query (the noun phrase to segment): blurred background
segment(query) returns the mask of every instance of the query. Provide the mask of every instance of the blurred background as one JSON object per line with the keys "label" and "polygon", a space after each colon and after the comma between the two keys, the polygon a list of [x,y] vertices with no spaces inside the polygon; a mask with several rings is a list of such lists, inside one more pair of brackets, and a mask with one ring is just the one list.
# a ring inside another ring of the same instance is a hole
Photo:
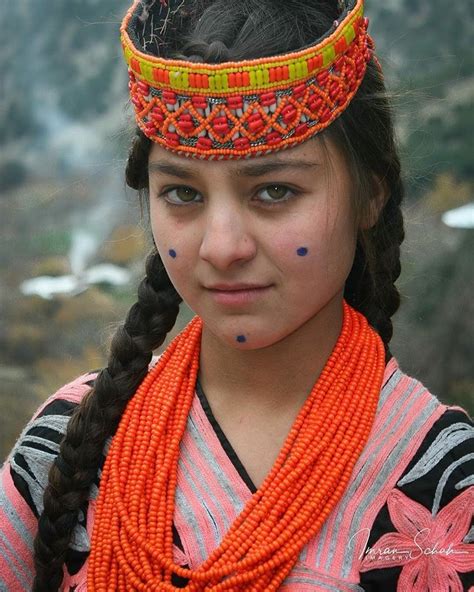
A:
{"label": "blurred background", "polygon": [[[47,396],[83,372],[104,366],[110,337],[135,299],[136,288],[144,273],[144,258],[151,245],[151,235],[133,191],[125,189],[124,170],[128,146],[134,127],[127,96],[127,76],[119,44],[118,27],[129,2],[121,0],[19,0],[7,3],[3,0],[0,21],[3,40],[0,52],[0,392],[0,456],[3,460],[30,415]],[[396,316],[392,351],[405,371],[417,377],[442,400],[474,412],[474,304],[473,295],[474,218],[473,107],[474,90],[472,5],[466,0],[446,4],[445,0],[366,0],[366,11],[397,111],[397,132],[401,145],[407,190],[405,209],[407,238],[403,248],[403,273],[398,283],[404,302]],[[177,330],[188,320],[190,312],[183,309]]]}

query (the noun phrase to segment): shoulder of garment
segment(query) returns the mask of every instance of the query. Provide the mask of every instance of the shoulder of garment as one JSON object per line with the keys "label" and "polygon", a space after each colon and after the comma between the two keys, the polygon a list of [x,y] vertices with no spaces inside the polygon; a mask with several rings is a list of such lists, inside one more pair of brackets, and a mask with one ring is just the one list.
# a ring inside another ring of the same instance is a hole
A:
{"label": "shoulder of garment", "polygon": [[431,592],[451,591],[461,592],[474,586],[474,423],[465,411],[457,407],[447,408],[432,426],[388,497],[387,501],[376,517],[368,540],[364,558],[361,565],[361,586],[368,592],[382,589],[386,592],[409,592],[423,590]]}

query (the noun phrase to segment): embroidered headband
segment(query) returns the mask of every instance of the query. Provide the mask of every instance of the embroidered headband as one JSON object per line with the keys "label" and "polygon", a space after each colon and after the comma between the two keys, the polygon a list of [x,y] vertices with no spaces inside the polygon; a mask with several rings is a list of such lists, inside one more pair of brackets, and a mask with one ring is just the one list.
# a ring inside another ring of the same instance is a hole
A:
{"label": "embroidered headband", "polygon": [[[180,10],[186,14],[183,0],[161,0],[154,10],[159,12],[159,23],[149,18],[149,11],[155,3],[135,0],[121,24],[121,38],[125,59],[129,67],[131,101],[134,105],[137,123],[147,137],[166,148],[182,155],[208,159],[235,159],[261,155],[295,146],[327,128],[346,108],[357,91],[365,75],[367,63],[373,54],[374,44],[367,33],[368,19],[363,17],[363,0],[341,0],[342,13],[329,32],[313,45],[295,52],[262,58],[217,64],[197,63],[167,58],[157,54],[164,52],[168,23]],[[144,32],[147,26],[149,34],[157,46],[154,54],[145,51]]]}

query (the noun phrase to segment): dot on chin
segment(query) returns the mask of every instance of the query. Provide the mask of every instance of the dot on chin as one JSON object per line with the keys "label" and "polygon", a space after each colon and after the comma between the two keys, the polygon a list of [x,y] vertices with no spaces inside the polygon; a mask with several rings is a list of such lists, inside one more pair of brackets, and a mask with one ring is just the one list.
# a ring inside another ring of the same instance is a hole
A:
{"label": "dot on chin", "polygon": [[239,335],[239,337],[238,335],[236,339],[237,341],[237,342],[241,343],[245,343],[246,341],[246,337],[243,335]]}
{"label": "dot on chin", "polygon": [[171,249],[169,250],[169,254],[172,258],[176,258],[177,254],[175,250]]}
{"label": "dot on chin", "polygon": [[308,248],[304,247],[301,247],[297,249],[297,254],[300,256],[306,256],[308,252]]}

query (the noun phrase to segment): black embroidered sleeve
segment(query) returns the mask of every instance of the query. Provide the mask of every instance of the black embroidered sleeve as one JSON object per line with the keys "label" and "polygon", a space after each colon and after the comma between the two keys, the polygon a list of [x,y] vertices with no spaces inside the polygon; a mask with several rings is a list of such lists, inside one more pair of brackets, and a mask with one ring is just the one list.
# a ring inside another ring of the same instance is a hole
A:
{"label": "black embroidered sleeve", "polygon": [[467,590],[474,585],[474,528],[473,524],[474,502],[474,426],[469,417],[461,411],[452,409],[446,411],[432,427],[375,520],[368,541],[360,584],[366,592],[390,592],[420,590],[426,585],[426,590],[436,590],[426,580],[430,578],[443,590]]}

